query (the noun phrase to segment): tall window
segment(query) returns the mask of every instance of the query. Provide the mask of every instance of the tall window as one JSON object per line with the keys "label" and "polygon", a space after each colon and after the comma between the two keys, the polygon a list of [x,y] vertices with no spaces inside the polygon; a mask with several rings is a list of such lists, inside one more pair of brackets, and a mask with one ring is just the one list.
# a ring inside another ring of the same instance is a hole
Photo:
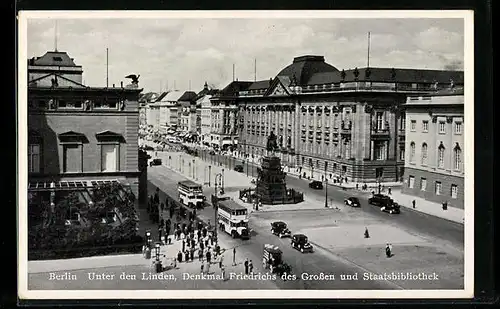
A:
{"label": "tall window", "polygon": [[40,145],[38,144],[29,144],[28,147],[28,172],[31,173],[39,173],[40,171]]}
{"label": "tall window", "polygon": [[406,122],[405,114],[402,113],[401,115],[400,122],[400,130],[405,130]]}
{"label": "tall window", "polygon": [[400,148],[400,160],[403,161],[405,160],[405,150],[404,148]]}
{"label": "tall window", "polygon": [[63,144],[63,170],[65,173],[78,172],[82,172],[82,144]]}
{"label": "tall window", "polygon": [[416,143],[412,142],[410,144],[410,157],[409,159],[410,163],[414,163],[415,157],[415,144]]}
{"label": "tall window", "polygon": [[117,144],[101,144],[101,171],[106,172],[113,172],[118,170],[118,161],[119,149]]}
{"label": "tall window", "polygon": [[458,144],[454,149],[454,169],[458,171],[461,170],[462,161],[461,158],[462,157],[461,153],[461,149]]}
{"label": "tall window", "polygon": [[377,112],[376,115],[376,129],[378,130],[382,130],[383,128],[383,112]]}
{"label": "tall window", "polygon": [[425,119],[422,123],[422,131],[424,132],[428,132],[428,126],[429,122],[426,120]]}
{"label": "tall window", "polygon": [[439,133],[442,134],[446,133],[446,125],[445,121],[440,121],[439,124]]}
{"label": "tall window", "polygon": [[445,149],[445,148],[442,144],[438,147],[438,167],[440,168],[444,168]]}
{"label": "tall window", "polygon": [[416,120],[411,120],[410,126],[410,130],[413,131],[417,130],[416,129]]}
{"label": "tall window", "polygon": [[421,191],[426,191],[427,182],[426,178],[421,178]]}
{"label": "tall window", "polygon": [[435,194],[437,195],[441,195],[442,190],[442,186],[441,182],[437,181],[435,183]]}
{"label": "tall window", "polygon": [[385,160],[386,149],[384,141],[376,141],[374,145],[375,149],[374,150],[375,160]]}
{"label": "tall window", "polygon": [[454,184],[452,184],[451,187],[451,197],[455,199],[457,198],[458,192],[458,186]]}
{"label": "tall window", "polygon": [[455,134],[461,134],[462,132],[462,123],[460,122],[455,122]]}
{"label": "tall window", "polygon": [[409,188],[414,188],[414,184],[415,180],[414,176],[409,176]]}
{"label": "tall window", "polygon": [[422,144],[421,155],[421,163],[422,165],[426,165],[427,163],[427,144],[425,143]]}

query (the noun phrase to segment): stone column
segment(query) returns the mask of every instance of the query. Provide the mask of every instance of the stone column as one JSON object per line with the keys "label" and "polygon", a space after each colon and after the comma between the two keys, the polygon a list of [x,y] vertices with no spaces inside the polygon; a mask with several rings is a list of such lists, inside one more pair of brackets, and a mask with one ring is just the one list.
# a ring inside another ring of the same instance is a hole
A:
{"label": "stone column", "polygon": [[370,160],[373,161],[374,159],[374,142],[372,139],[370,142]]}

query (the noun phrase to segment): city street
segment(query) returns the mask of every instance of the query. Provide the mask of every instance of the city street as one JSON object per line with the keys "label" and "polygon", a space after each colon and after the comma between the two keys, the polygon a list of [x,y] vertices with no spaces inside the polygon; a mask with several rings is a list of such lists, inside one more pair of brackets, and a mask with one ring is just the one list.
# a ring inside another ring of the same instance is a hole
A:
{"label": "city street", "polygon": [[[360,277],[365,272],[384,273],[391,272],[437,272],[440,276],[438,281],[415,281],[403,280],[391,282],[363,281],[308,281],[300,280],[277,283],[280,288],[306,289],[333,289],[346,288],[351,289],[402,288],[406,289],[459,288],[463,286],[463,247],[457,239],[461,238],[456,235],[461,227],[444,220],[413,212],[405,212],[399,215],[393,216],[363,202],[361,209],[345,208],[344,212],[331,209],[259,212],[252,212],[249,226],[253,229],[252,238],[248,241],[234,240],[226,235],[227,241],[235,246],[240,246],[249,259],[261,261],[263,243],[278,245],[284,252],[284,259],[293,266],[293,273],[318,273],[351,274],[358,273]],[[292,232],[302,232],[309,236],[316,249],[314,254],[303,254],[291,248],[288,239],[280,239],[269,232],[271,222],[281,220],[287,222]],[[148,170],[148,176],[152,184],[151,191],[157,186],[168,193],[177,196],[176,183],[186,178],[164,166],[156,166]],[[324,194],[324,191],[312,191],[307,186],[307,182],[292,178],[291,183],[307,194]],[[340,191],[329,187],[329,195],[340,202],[352,191]],[[395,257],[387,260],[383,251],[387,242],[394,246]],[[236,191],[249,186],[232,182],[226,189],[226,192]],[[209,207],[198,215],[214,218],[213,208]],[[367,241],[362,238],[365,226],[371,231],[372,237]],[[214,191],[207,188],[204,193],[208,196]],[[332,237],[336,227],[340,237]],[[406,221],[418,221],[406,227]],[[441,234],[425,233],[425,229]],[[424,222],[428,217],[435,221]],[[385,288],[379,284],[385,282]],[[435,227],[429,230],[434,223]]]}

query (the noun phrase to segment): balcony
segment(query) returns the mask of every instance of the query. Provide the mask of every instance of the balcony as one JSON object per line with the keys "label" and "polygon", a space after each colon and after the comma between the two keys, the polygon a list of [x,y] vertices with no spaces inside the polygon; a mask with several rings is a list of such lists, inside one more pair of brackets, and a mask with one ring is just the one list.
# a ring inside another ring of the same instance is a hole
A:
{"label": "balcony", "polygon": [[341,134],[351,134],[352,130],[352,121],[347,121],[349,122],[342,121],[341,128]]}
{"label": "balcony", "polygon": [[389,138],[390,134],[389,128],[387,127],[382,128],[372,127],[371,133],[372,137],[383,138]]}

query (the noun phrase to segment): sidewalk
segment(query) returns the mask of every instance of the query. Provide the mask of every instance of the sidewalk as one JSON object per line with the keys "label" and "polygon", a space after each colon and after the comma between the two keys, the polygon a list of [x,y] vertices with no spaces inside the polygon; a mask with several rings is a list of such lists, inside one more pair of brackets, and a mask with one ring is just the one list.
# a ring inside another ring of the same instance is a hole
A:
{"label": "sidewalk", "polygon": [[[415,211],[424,213],[451,221],[463,224],[464,222],[464,210],[452,206],[448,206],[447,210],[443,210],[441,204],[439,203],[429,201],[422,198],[409,195],[402,193],[400,189],[392,189],[391,196],[395,202],[404,207],[411,209]],[[416,204],[415,208],[412,208],[412,202],[414,199]]]}

